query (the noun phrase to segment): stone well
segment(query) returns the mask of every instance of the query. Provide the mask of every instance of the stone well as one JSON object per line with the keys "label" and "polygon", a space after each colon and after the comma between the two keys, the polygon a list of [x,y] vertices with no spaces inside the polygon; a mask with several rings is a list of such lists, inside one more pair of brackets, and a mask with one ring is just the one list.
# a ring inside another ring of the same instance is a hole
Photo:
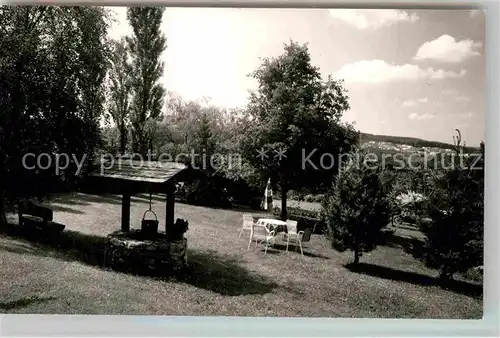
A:
{"label": "stone well", "polygon": [[187,240],[183,238],[179,240],[171,240],[163,233],[158,233],[153,236],[145,236],[141,230],[133,230],[126,232],[120,231],[116,231],[108,235],[106,245],[105,266],[136,273],[143,273],[151,275],[158,275],[163,276],[182,271],[187,265]]}

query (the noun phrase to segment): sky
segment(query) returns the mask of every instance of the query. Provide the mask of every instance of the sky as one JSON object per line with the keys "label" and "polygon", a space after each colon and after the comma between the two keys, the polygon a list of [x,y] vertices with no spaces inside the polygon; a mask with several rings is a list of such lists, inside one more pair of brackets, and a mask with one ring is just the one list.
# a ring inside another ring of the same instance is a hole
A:
{"label": "sky", "polygon": [[[161,28],[167,39],[167,47],[162,56],[165,66],[164,75],[161,80],[166,90],[177,93],[187,100],[196,100],[207,96],[212,104],[227,108],[243,107],[247,102],[249,90],[256,89],[256,82],[247,76],[260,65],[262,58],[276,56],[282,53],[284,44],[290,40],[308,44],[313,65],[318,67],[325,78],[329,75],[345,81],[351,108],[344,115],[343,120],[355,123],[356,128],[363,132],[388,135],[405,136],[452,143],[455,127],[461,130],[463,140],[470,146],[478,145],[484,139],[485,81],[485,17],[483,12],[476,10],[400,10],[298,9],[180,8],[166,8]],[[110,37],[115,39],[133,33],[127,21],[125,7],[112,7],[117,19],[108,32]]]}

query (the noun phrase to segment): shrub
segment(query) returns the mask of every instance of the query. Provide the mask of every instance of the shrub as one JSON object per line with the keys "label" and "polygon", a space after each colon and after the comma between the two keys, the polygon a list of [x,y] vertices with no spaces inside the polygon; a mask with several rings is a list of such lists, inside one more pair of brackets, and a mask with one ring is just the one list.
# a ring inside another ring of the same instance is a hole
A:
{"label": "shrub", "polygon": [[[322,234],[326,228],[325,223],[319,216],[319,211],[314,211],[308,210],[292,207],[287,207],[287,218],[298,222],[297,227],[299,231],[304,230],[310,228],[314,229],[316,233]],[[279,207],[273,207],[272,214],[279,217],[281,215],[281,211]]]}
{"label": "shrub", "polygon": [[308,194],[304,196],[304,201],[307,202],[314,202],[314,195],[310,194]]}
{"label": "shrub", "polygon": [[313,196],[313,200],[310,202],[321,203],[324,201],[324,200],[326,196],[325,194],[318,194]]}
{"label": "shrub", "polygon": [[[305,194],[299,191],[295,190],[289,190],[287,194],[287,199],[289,199],[299,201],[304,201],[304,196]],[[279,197],[281,197],[280,195]],[[287,209],[288,211],[288,208]]]}
{"label": "shrub", "polygon": [[231,200],[236,204],[247,206],[249,206],[254,209],[259,209],[263,196],[263,192],[251,187],[249,184],[242,180],[225,179],[221,184],[226,188],[228,196],[230,196]]}
{"label": "shrub", "polygon": [[224,187],[217,183],[216,179],[212,177],[206,177],[184,184],[185,197],[185,202],[189,204],[216,207],[231,207],[231,201]]}

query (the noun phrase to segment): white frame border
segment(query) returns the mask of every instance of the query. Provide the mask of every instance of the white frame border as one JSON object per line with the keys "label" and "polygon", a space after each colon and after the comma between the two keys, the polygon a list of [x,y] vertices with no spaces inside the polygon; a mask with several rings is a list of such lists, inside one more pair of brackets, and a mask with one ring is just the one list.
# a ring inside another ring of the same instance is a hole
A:
{"label": "white frame border", "polygon": [[[274,318],[264,317],[166,317],[144,316],[38,315],[0,315],[0,335],[12,337],[47,336],[91,336],[150,337],[169,336],[212,337],[277,336],[300,337],[340,336],[344,337],[377,336],[387,337],[406,336],[422,337],[465,336],[499,336],[499,244],[500,204],[499,193],[500,189],[499,178],[499,135],[500,131],[499,114],[499,79],[500,73],[498,65],[499,55],[499,5],[497,1],[477,2],[460,0],[424,1],[410,1],[404,2],[387,0],[370,2],[357,0],[345,1],[326,0],[302,1],[295,0],[281,1],[260,0],[254,1],[205,1],[201,0],[163,1],[79,0],[81,1],[49,1],[53,4],[116,6],[158,4],[174,7],[265,7],[288,8],[384,8],[419,9],[484,9],[486,17],[486,108],[485,145],[486,143],[485,224],[484,315],[482,320],[417,320],[395,319]],[[2,0],[3,4],[43,4],[35,1],[23,0],[6,1]]]}

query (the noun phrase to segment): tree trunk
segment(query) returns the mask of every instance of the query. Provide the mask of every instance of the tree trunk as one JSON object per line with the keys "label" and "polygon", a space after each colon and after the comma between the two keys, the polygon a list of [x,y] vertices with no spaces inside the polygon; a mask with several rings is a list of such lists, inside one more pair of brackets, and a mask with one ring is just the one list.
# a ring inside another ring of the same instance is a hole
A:
{"label": "tree trunk", "polygon": [[120,153],[123,154],[125,153],[126,141],[126,129],[124,125],[123,124],[120,128]]}
{"label": "tree trunk", "polygon": [[356,248],[354,250],[354,262],[352,263],[357,264],[359,263],[359,250],[360,249]]}
{"label": "tree trunk", "polygon": [[287,217],[287,194],[288,190],[285,183],[282,183],[281,190],[281,219],[284,221],[286,221]]}
{"label": "tree trunk", "polygon": [[148,153],[151,153],[152,154],[154,149],[153,148],[153,138],[151,137],[149,137],[148,142]]}

